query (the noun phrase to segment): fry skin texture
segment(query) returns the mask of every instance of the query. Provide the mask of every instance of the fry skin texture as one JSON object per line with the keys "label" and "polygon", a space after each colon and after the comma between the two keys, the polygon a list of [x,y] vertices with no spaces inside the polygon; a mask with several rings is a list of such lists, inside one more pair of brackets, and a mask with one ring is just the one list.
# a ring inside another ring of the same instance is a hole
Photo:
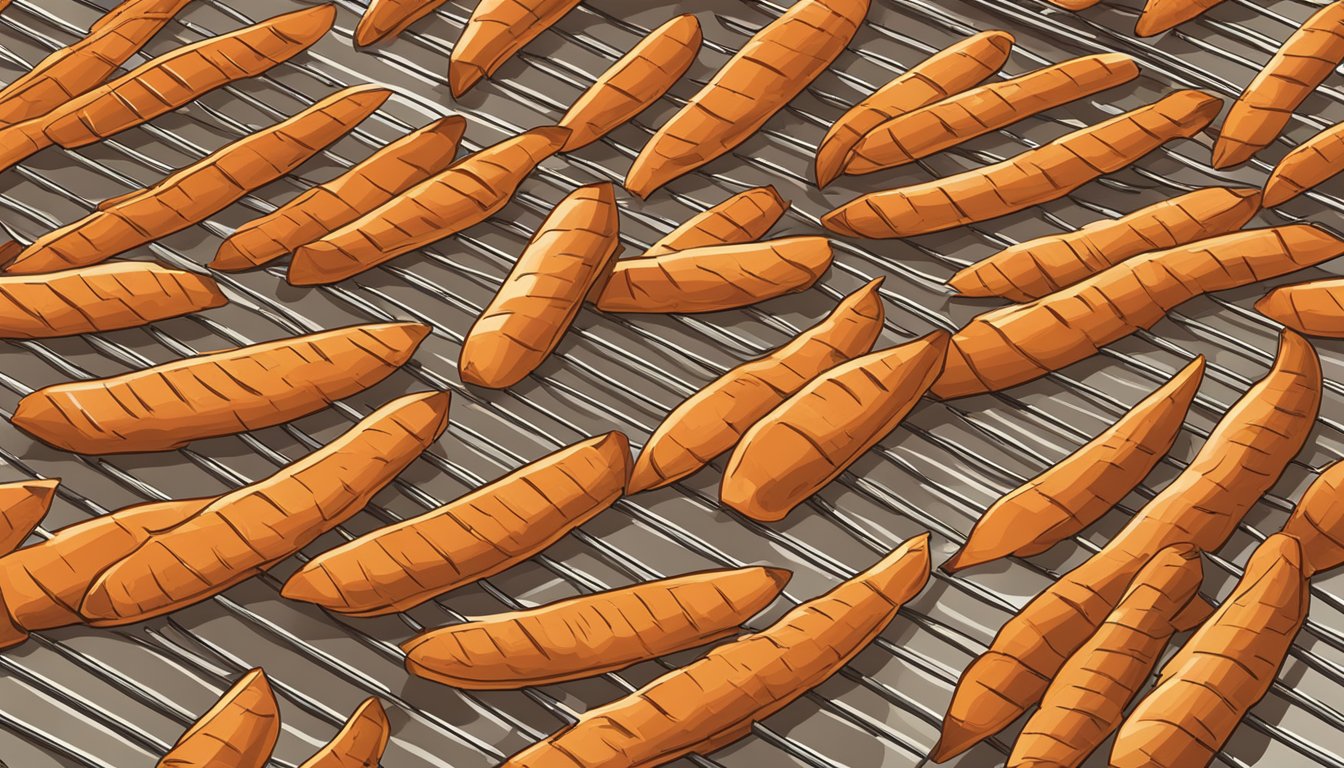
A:
{"label": "fry skin texture", "polygon": [[755,423],[818,375],[871,349],[882,330],[885,314],[879,291],[883,278],[877,278],[843,299],[827,317],[772,352],[734,368],[687,399],[665,418],[644,446],[636,460],[629,485],[629,493],[665,486],[692,474],[734,446],[746,431]]}
{"label": "fry skin texture", "polygon": [[963,547],[940,567],[950,573],[1011,555],[1026,557],[1039,554],[1097,521],[1132,491],[1172,447],[1201,382],[1205,365],[1201,355],[1086,445],[993,504],[977,522]]}
{"label": "fry skin texture", "polygon": [[354,221],[391,200],[402,192],[451,166],[466,126],[465,118],[455,115],[442,118],[389,144],[333,180],[309,189],[275,211],[242,226],[223,242],[209,266],[220,271],[238,271],[263,265]]}
{"label": "fry skin texture", "polygon": [[580,0],[479,0],[457,42],[451,49],[448,77],[453,98],[459,98],[482,79],[490,76],[510,58],[579,4]]}
{"label": "fry skin texture", "polygon": [[753,567],[705,572],[637,584],[630,587],[581,596],[532,609],[485,617],[425,633],[403,644],[411,674],[456,687],[473,690],[503,690],[551,684],[598,675],[734,635],[742,623],[771,604],[792,575],[784,569]]}
{"label": "fry skin texture", "polygon": [[651,32],[605,72],[576,100],[557,124],[572,131],[562,151],[570,152],[592,143],[637,115],[662,97],[693,63],[702,43],[701,26],[694,15],[687,14],[675,17]]}
{"label": "fry skin texture", "polygon": [[973,35],[936,53],[892,80],[846,112],[830,128],[818,148],[815,164],[815,175],[819,189],[823,188],[839,176],[855,145],[867,134],[885,121],[937,102],[975,86],[1000,69],[1007,60],[1015,41],[1012,35],[1004,31],[990,30]]}
{"label": "fry skin texture", "polygon": [[630,465],[628,441],[620,432],[612,432],[568,446],[433,511],[378,530],[314,558],[290,578],[281,594],[290,599],[313,603],[331,611],[357,616],[377,616],[404,610],[449,591],[500,572],[538,553],[615,502],[624,492]]}
{"label": "fry skin texture", "polygon": [[431,13],[444,4],[444,0],[371,0],[358,22],[354,35],[354,42],[357,47],[366,47],[390,37],[396,37],[417,21]]}
{"label": "fry skin texture", "polygon": [[796,607],[767,629],[713,649],[697,661],[666,674],[624,698],[581,714],[577,722],[507,759],[499,768],[650,768],[692,753],[709,754],[747,735],[755,722],[765,719],[827,679],[859,653],[894,619],[899,608],[923,589],[930,575],[926,533],[905,542],[879,563],[822,596]]}
{"label": "fry skin texture", "polygon": [[813,285],[831,265],[832,249],[828,238],[817,236],[799,236],[725,246],[706,246],[645,258],[617,260],[610,277],[597,292],[594,302],[603,312],[646,313],[698,313],[719,311],[752,305],[772,298],[805,290]]}
{"label": "fry skin texture", "polygon": [[996,218],[1062,197],[1096,178],[1124,168],[1170,140],[1193,137],[1206,127],[1222,107],[1220,99],[1198,91],[1185,90],[1171,94],[1154,103],[1073,132],[1044,145],[995,164],[914,185],[866,194],[822,216],[822,224],[834,233],[871,238],[897,238],[929,233]]}
{"label": "fry skin texture", "polygon": [[314,412],[381,381],[407,361],[430,329],[417,323],[391,323],[355,326],[206,354],[114,377],[51,385],[22,398],[12,418],[14,425],[54,447],[76,453],[99,454],[173,450],[194,440],[275,426]]}
{"label": "fry skin texture", "polygon": [[141,621],[205,600],[285,559],[363,509],[370,499],[435,441],[448,426],[448,392],[404,395],[372,413],[337,439],[261,481],[220,497],[190,518],[166,530],[156,531],[139,548],[104,571],[89,589],[80,606],[80,614],[93,626],[114,626]]}
{"label": "fry skin texture", "polygon": [[280,720],[276,699],[264,672],[260,669],[254,669],[244,676],[207,712],[186,731],[173,747],[157,764],[159,768],[264,768],[279,737]]}
{"label": "fry skin texture", "polygon": [[568,136],[568,129],[543,126],[509,138],[469,156],[449,168],[404,191],[381,206],[316,241],[297,248],[287,276],[292,285],[328,284],[340,281],[484,221],[505,206],[520,184],[543,160],[557,152]]}
{"label": "fry skin texture", "polygon": [[949,399],[1005,389],[1035,379],[1089,357],[1108,344],[1141,329],[1151,328],[1170,310],[1195,296],[1242,286],[1295,271],[1344,254],[1344,241],[1307,224],[1247,230],[1139,256],[1061,291],[1027,304],[1004,307],[982,314],[954,334],[943,374],[931,390],[940,398]]}
{"label": "fry skin texture", "polygon": [[494,297],[467,333],[460,353],[459,372],[462,382],[490,388],[506,388],[524,379],[553,352],[581,308],[585,297],[599,280],[606,275],[619,249],[619,220],[613,186],[609,181],[578,188],[561,201],[537,230]]}
{"label": "fry skin texture", "polygon": [[1252,506],[1274,483],[1308,437],[1320,406],[1322,384],[1320,363],[1309,342],[1292,332],[1283,333],[1273,369],[1228,410],[1187,468],[1157,495],[1103,549],[1051,585],[1001,628],[988,651],[966,668],[954,692],[932,760],[941,763],[1004,728],[1040,700],[1050,682],[1071,655],[1082,646],[1118,602],[1132,578],[1155,553],[1172,544],[1189,543],[1208,553],[1219,550]]}
{"label": "fry skin texture", "polygon": [[869,0],[798,0],[782,15],[757,32],[688,103],[654,133],[634,162],[626,178],[626,190],[645,199],[656,189],[730,151],[754,133],[829,67],[850,42],[869,10]]}
{"label": "fry skin texture", "polygon": [[653,257],[701,247],[742,244],[759,240],[777,223],[790,206],[772,185],[750,189],[733,195],[722,202],[693,216],[652,245],[642,256]]}
{"label": "fry skin texture", "polygon": [[1145,682],[1176,629],[1175,619],[1196,594],[1203,577],[1199,550],[1185,543],[1162,549],[1143,567],[1095,634],[1064,664],[1042,698],[1040,709],[1028,720],[1008,759],[1007,768],[1076,768],[1122,723],[1125,707]]}
{"label": "fry skin texture", "polygon": [[1135,26],[1135,34],[1141,37],[1153,36],[1169,30],[1193,18],[1222,3],[1225,0],[1147,0]]}
{"label": "fry skin texture", "polygon": [[1264,315],[1286,326],[1306,335],[1331,338],[1344,338],[1344,278],[1330,278],[1277,287],[1270,291],[1255,304],[1255,308]]}
{"label": "fry skin texture", "polygon": [[1122,84],[1138,76],[1139,68],[1132,58],[1124,54],[1108,53],[1080,57],[1034,71],[1015,78],[993,82],[895,117],[874,128],[855,145],[843,169],[848,174],[866,174],[903,165],[1004,127],[1030,116]]}
{"label": "fry skin texture", "polygon": [[939,331],[908,343],[862,356],[841,364],[816,377],[748,429],[728,461],[719,493],[722,503],[757,521],[779,521],[793,508],[836,478],[853,462],[893,430],[912,409],[940,372],[947,346],[947,333]]}
{"label": "fry skin texture", "polygon": [[11,553],[23,543],[46,515],[60,480],[49,479],[45,480],[29,480],[0,484],[0,556]]}
{"label": "fry skin texture", "polygon": [[1264,207],[1273,207],[1286,202],[1344,171],[1344,124],[1336,124],[1322,131],[1306,141],[1290,150],[1274,168],[1264,187]]}
{"label": "fry skin texture", "polygon": [[1275,140],[1298,107],[1344,60],[1344,3],[1335,2],[1320,9],[1289,37],[1233,104],[1224,120],[1213,149],[1212,164],[1217,170],[1242,164]]}
{"label": "fry skin texture", "polygon": [[1069,233],[1045,236],[1010,247],[961,270],[947,282],[963,296],[998,297],[1025,303],[1075,284],[1141,253],[1172,248],[1241,229],[1261,208],[1258,190],[1215,187],[1201,189],[1151,205],[1119,218],[1099,220]]}
{"label": "fry skin texture", "polygon": [[351,716],[336,737],[301,765],[298,768],[377,768],[389,740],[390,727],[385,710],[378,699],[371,697],[364,700]]}

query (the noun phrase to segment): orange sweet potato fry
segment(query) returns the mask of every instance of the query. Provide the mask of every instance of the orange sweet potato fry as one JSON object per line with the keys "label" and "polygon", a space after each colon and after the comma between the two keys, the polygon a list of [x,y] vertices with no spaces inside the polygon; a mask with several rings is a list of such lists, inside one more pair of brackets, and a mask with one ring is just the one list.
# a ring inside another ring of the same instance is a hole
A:
{"label": "orange sweet potato fry", "polygon": [[254,669],[242,678],[178,740],[174,746],[158,763],[158,768],[264,768],[279,737],[280,720],[276,699],[264,672],[260,669]]}
{"label": "orange sweet potato fry", "polygon": [[29,480],[0,484],[0,556],[11,553],[25,541],[45,516],[54,497],[59,480]]}
{"label": "orange sweet potato fry", "polygon": [[693,216],[653,244],[643,255],[647,257],[659,256],[679,251],[708,246],[732,245],[757,241],[775,225],[790,206],[773,186],[752,188],[734,195],[714,206]]}
{"label": "orange sweet potato fry", "polygon": [[580,0],[479,0],[457,42],[451,50],[448,77],[453,98],[459,98],[480,80],[490,76],[511,57],[579,4]]}
{"label": "orange sweet potato fry", "polygon": [[395,37],[420,19],[430,14],[443,4],[445,0],[371,0],[359,20],[354,35],[355,45],[361,47],[372,45],[386,38]]}
{"label": "orange sweet potato fry", "polygon": [[370,697],[359,706],[336,737],[301,765],[299,768],[378,768],[390,737],[390,725],[385,711],[378,699]]}

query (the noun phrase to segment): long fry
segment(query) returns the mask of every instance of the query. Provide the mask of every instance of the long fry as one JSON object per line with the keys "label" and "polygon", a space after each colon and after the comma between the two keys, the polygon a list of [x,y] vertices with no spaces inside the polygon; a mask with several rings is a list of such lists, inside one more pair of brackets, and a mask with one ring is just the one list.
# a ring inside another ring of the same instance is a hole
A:
{"label": "long fry", "polygon": [[0,484],[0,556],[6,555],[18,548],[29,536],[47,513],[60,480],[29,480]]}
{"label": "long fry", "polygon": [[1222,169],[1243,163],[1274,141],[1288,122],[1294,111],[1344,60],[1344,2],[1335,2],[1320,9],[1286,40],[1269,62],[1265,65],[1233,104],[1223,122],[1213,150],[1212,167]]}
{"label": "long fry", "polygon": [[356,46],[363,47],[372,45],[386,38],[398,36],[413,24],[442,6],[445,0],[371,0],[361,16],[354,33],[354,42]]}
{"label": "long fry", "polygon": [[1268,317],[1305,335],[1344,339],[1344,278],[1331,278],[1278,287],[1272,290],[1254,305],[1257,310]]}
{"label": "long fry", "polygon": [[139,548],[101,573],[80,604],[80,614],[93,626],[123,625],[173,611],[212,596],[290,556],[362,509],[370,499],[437,439],[447,427],[449,395],[443,392],[415,394],[396,399],[369,415],[337,439],[265,479],[220,497],[190,518],[166,530],[156,531]]}
{"label": "long fry", "polygon": [[790,206],[772,185],[752,188],[734,195],[720,203],[693,216],[653,244],[642,256],[651,257],[700,247],[730,245],[757,241],[775,225]]}
{"label": "long fry", "polygon": [[651,32],[605,72],[571,106],[557,125],[570,129],[571,133],[562,151],[569,152],[590,144],[637,115],[664,95],[687,70],[696,57],[702,42],[701,26],[694,15],[686,14],[675,17]]}
{"label": "long fry", "polygon": [[364,700],[351,716],[344,727],[332,740],[298,768],[377,768],[388,743],[390,732],[390,725],[385,711],[378,699],[370,697]]}
{"label": "long fry", "polygon": [[5,270],[13,274],[33,274],[90,265],[196,224],[240,199],[249,192],[284,176],[369,116],[390,96],[391,91],[382,87],[358,86],[340,91],[281,123],[230,144],[154,185],[121,198],[81,220],[48,233],[28,246]]}
{"label": "long fry", "polygon": [[606,274],[620,247],[618,214],[613,186],[609,181],[578,188],[561,201],[537,230],[495,296],[468,331],[460,353],[459,373],[463,382],[491,388],[508,388],[532,372],[558,345],[595,283]]}
{"label": "long fry", "polygon": [[337,282],[484,221],[507,204],[520,183],[542,161],[559,150],[568,136],[567,128],[545,127],[531,130],[484,149],[399,194],[385,204],[318,240],[296,249],[288,274],[290,284],[307,285]]}
{"label": "long fry", "polygon": [[741,624],[770,604],[792,575],[784,569],[755,567],[731,570],[708,571],[560,601],[537,608],[481,618],[426,633],[405,643],[406,667],[412,674],[459,688],[479,690],[508,689],[546,685],[598,675],[736,634]]}
{"label": "long fry", "polygon": [[954,334],[945,371],[931,391],[946,399],[1005,389],[1040,377],[1095,354],[1101,348],[1140,329],[1151,328],[1171,309],[1198,295],[1233,288],[1295,271],[1344,254],[1344,241],[1310,225],[1289,225],[1234,233],[1139,256],[1073,286],[1030,303],[1001,308],[980,315]]}
{"label": "long fry", "polygon": [[387,145],[337,178],[308,190],[271,213],[242,226],[223,242],[209,266],[220,271],[236,271],[263,265],[354,221],[391,200],[405,190],[448,168],[452,163],[466,126],[465,118],[455,115],[442,118]]}
{"label": "long fry", "polygon": [[1264,206],[1269,207],[1280,205],[1344,171],[1344,123],[1337,123],[1290,150],[1274,168],[1264,186]]}
{"label": "long fry", "polygon": [[1199,550],[1186,543],[1162,549],[1141,569],[1099,629],[1062,667],[1044,694],[1039,710],[1027,721],[1008,759],[1007,768],[1074,768],[1082,763],[1122,722],[1125,707],[1144,683],[1176,629],[1175,619],[1196,594],[1203,577]]}
{"label": "long fry", "polygon": [[832,259],[830,240],[817,236],[799,236],[725,246],[707,246],[645,258],[624,259],[617,261],[609,279],[602,285],[594,300],[598,308],[607,312],[646,313],[695,313],[719,311],[753,304],[783,295],[805,290],[814,284],[829,267]]}
{"label": "long fry", "polygon": [[207,354],[118,376],[49,386],[23,397],[12,418],[14,425],[56,447],[77,453],[96,454],[171,450],[193,440],[273,426],[306,415],[379,382],[408,360],[430,329],[416,323],[390,323],[351,327]]}
{"label": "long fry", "polygon": [[1007,32],[992,30],[973,35],[942,50],[893,79],[841,116],[828,131],[818,148],[815,165],[815,176],[819,187],[824,187],[838,177],[854,146],[869,132],[887,120],[939,101],[977,85],[999,69],[1007,60],[1014,43],[1014,37]]}
{"label": "long fry", "polygon": [[506,61],[579,4],[580,0],[479,0],[457,42],[451,49],[448,77],[453,98],[459,98],[481,79],[491,76]]}
{"label": "long fry", "polygon": [[786,12],[756,33],[688,103],[654,133],[634,162],[626,178],[626,189],[644,199],[668,182],[707,163],[732,149],[762,127],[773,115],[788,104],[839,56],[856,32],[869,10],[869,0],[797,0]]}
{"label": "long fry", "polygon": [[1135,24],[1135,34],[1141,37],[1153,36],[1169,30],[1191,19],[1224,2],[1224,0],[1147,0]]}
{"label": "long fry", "polygon": [[921,591],[929,578],[928,535],[924,534],[910,539],[873,567],[817,598],[796,607],[767,629],[713,649],[700,660],[666,674],[624,698],[584,713],[577,722],[506,760],[499,768],[630,768],[662,765],[693,752],[708,754],[747,735],[755,722],[766,718],[827,679],[862,650],[893,620],[902,605]]}
{"label": "long fry", "polygon": [[268,680],[261,669],[254,669],[244,676],[183,734],[174,746],[157,764],[158,768],[261,768],[266,765],[279,736],[280,720],[277,704]]}
{"label": "long fry", "polygon": [[1040,69],[1012,79],[993,82],[895,117],[872,129],[853,148],[843,169],[847,174],[865,174],[906,164],[1006,126],[1030,116],[1124,83],[1138,76],[1139,68],[1132,58],[1124,54],[1108,53],[1080,57]]}
{"label": "long fry", "polygon": [[775,521],[830,482],[899,424],[938,376],[947,348],[947,333],[939,331],[912,342],[859,357],[830,369],[804,386],[746,431],[727,463],[720,491],[721,502],[756,520]]}
{"label": "long fry", "polygon": [[1025,557],[1038,554],[1095,522],[1129,493],[1172,447],[1200,384],[1205,364],[1201,355],[1085,446],[996,502],[980,517],[963,547],[941,566],[949,573],[1011,555]]}
{"label": "long fry", "polygon": [[1320,363],[1309,342],[1292,332],[1284,332],[1274,367],[1227,412],[1183,473],[1157,495],[1102,550],[1052,584],[1002,627],[988,650],[965,670],[954,692],[933,757],[935,763],[947,760],[1008,725],[1041,699],[1050,680],[1104,620],[1140,568],[1161,548],[1186,542],[1206,551],[1219,550],[1250,508],[1274,483],[1305,441],[1319,410],[1322,386]]}
{"label": "long fry", "polygon": [[643,447],[632,472],[629,493],[664,486],[692,474],[736,444],[745,431],[815,377],[837,365],[869,351],[882,330],[885,314],[878,290],[883,280],[879,277],[843,299],[827,317],[773,352],[734,368],[687,399],[665,418]]}
{"label": "long fry", "polygon": [[283,596],[316,604],[328,610],[359,616],[381,615],[406,609],[461,586],[492,576],[539,552],[614,503],[624,492],[630,464],[628,441],[621,433],[613,432],[566,447],[438,509],[369,534],[316,557],[291,577],[283,589]]}
{"label": "long fry", "polygon": [[962,295],[980,297],[998,296],[1014,301],[1027,302],[1069,286],[1142,253],[1171,248],[1238,230],[1253,217],[1261,205],[1258,190],[1210,187],[1168,199],[1116,219],[1102,219],[1069,233],[1042,237],[1012,246],[961,270],[947,282]]}
{"label": "long fry", "polygon": [[907,237],[992,219],[1064,196],[1088,182],[1126,167],[1170,140],[1192,137],[1205,128],[1221,109],[1221,100],[1198,91],[1177,91],[1154,103],[1079,130],[1002,162],[931,181],[864,195],[822,216],[822,224],[832,231],[845,235],[875,238]]}

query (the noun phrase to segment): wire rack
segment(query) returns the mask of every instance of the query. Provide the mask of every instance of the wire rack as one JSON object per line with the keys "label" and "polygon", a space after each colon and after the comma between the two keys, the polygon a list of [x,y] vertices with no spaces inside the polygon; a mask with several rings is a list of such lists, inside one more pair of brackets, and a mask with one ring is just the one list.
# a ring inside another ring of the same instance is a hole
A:
{"label": "wire rack", "polygon": [[[171,453],[86,459],[54,451],[0,424],[0,478],[61,477],[60,495],[39,534],[139,501],[216,493],[262,477],[327,441],[394,395],[434,387],[455,393],[449,432],[357,517],[307,548],[311,555],[394,520],[421,513],[565,444],[615,428],[639,446],[671,407],[727,369],[784,341],[873,276],[884,275],[889,318],[881,345],[961,324],[993,303],[952,297],[942,283],[955,270],[1014,242],[1123,212],[1210,183],[1259,185],[1278,155],[1344,115],[1344,94],[1337,77],[1310,98],[1266,158],[1229,174],[1210,169],[1208,136],[1172,144],[1062,200],[989,223],[901,241],[837,241],[836,264],[816,288],[754,307],[702,316],[617,316],[584,310],[555,355],[527,380],[502,393],[465,389],[454,371],[463,335],[543,216],[572,187],[604,178],[619,182],[644,141],[754,31],[783,9],[768,0],[690,0],[672,5],[600,0],[582,5],[458,103],[448,95],[445,62],[472,3],[451,2],[391,43],[355,53],[349,38],[364,3],[341,0],[337,31],[289,64],[215,92],[176,112],[81,151],[47,150],[0,177],[0,220],[24,241],[85,214],[101,199],[136,188],[352,83],[383,81],[399,91],[384,109],[306,166],[193,228],[129,254],[198,269],[233,228],[368,155],[374,148],[449,111],[467,115],[469,149],[556,119],[598,73],[674,12],[696,12],[705,28],[705,47],[689,74],[659,103],[594,146],[543,163],[506,210],[478,227],[332,287],[290,288],[278,268],[217,277],[232,302],[225,307],[143,328],[77,338],[0,344],[0,411],[8,416],[21,395],[57,381],[109,375],[203,351],[362,322],[413,318],[435,329],[410,365],[371,390],[290,425],[205,441]],[[991,500],[1076,449],[1196,354],[1209,357],[1209,374],[1173,452],[1117,510],[1075,539],[1029,561],[1000,562],[951,577],[935,571],[928,588],[848,667],[726,749],[680,762],[703,766],[923,766],[958,675],[1008,617],[1053,578],[1097,549],[1191,457],[1220,415],[1269,366],[1278,327],[1249,310],[1263,284],[1190,301],[1153,329],[1118,342],[1092,359],[1005,393],[921,404],[892,435],[781,524],[762,526],[720,510],[714,497],[720,464],[670,488],[626,498],[528,563],[397,616],[350,620],[279,599],[278,586],[307,559],[302,555],[208,602],[150,622],[114,630],[71,628],[43,633],[0,655],[0,766],[149,766],[247,667],[265,666],[282,701],[284,727],[272,765],[294,767],[332,736],[363,696],[388,702],[394,730],[385,766],[485,766],[698,655],[691,651],[593,679],[517,692],[467,693],[406,676],[397,644],[425,627],[707,567],[771,563],[796,572],[780,600],[750,624],[757,628],[871,563],[909,535],[932,530],[935,561],[950,555]],[[673,183],[646,203],[622,197],[622,238],[641,249],[691,214],[749,186],[773,183],[794,203],[777,234],[818,232],[817,216],[857,194],[997,161],[1182,86],[1232,98],[1313,6],[1233,0],[1157,39],[1133,38],[1134,7],[1114,3],[1073,15],[1030,0],[876,0],[849,50],[781,114],[729,155]],[[1134,55],[1144,67],[1140,79],[899,170],[842,180],[820,193],[809,182],[811,157],[828,124],[861,95],[966,33],[1002,28],[1018,37],[1006,76],[1084,53],[1116,49]],[[1277,682],[1214,762],[1217,766],[1344,766],[1344,577],[1327,575],[1314,582],[1312,614]],[[1219,554],[1207,556],[1205,595],[1225,595],[1253,545],[1277,529],[1314,473],[1344,452],[1344,342],[1318,343],[1328,383],[1318,427],[1302,453]],[[18,0],[0,16],[0,66],[14,74],[79,36],[104,9],[90,0]],[[199,0],[146,47],[148,56],[297,7],[294,0]],[[1333,229],[1344,206],[1344,185],[1332,183],[1260,218],[1263,225],[1305,220]],[[1016,725],[947,764],[1001,765]]]}

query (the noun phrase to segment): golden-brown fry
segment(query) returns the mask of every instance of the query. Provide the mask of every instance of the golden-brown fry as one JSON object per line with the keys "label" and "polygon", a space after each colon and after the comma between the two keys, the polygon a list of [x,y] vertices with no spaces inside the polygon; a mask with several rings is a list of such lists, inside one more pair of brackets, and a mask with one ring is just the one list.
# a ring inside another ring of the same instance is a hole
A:
{"label": "golden-brown fry", "polygon": [[0,484],[0,556],[11,553],[25,541],[45,516],[53,499],[59,480],[30,480]]}
{"label": "golden-brown fry", "polygon": [[378,768],[380,760],[389,740],[390,727],[385,710],[378,699],[371,697],[364,700],[351,716],[342,730],[333,739],[298,768]]}
{"label": "golden-brown fry", "polygon": [[1288,327],[1307,335],[1334,338],[1344,338],[1344,278],[1331,278],[1277,287],[1264,296],[1255,304],[1255,308],[1264,315]]}
{"label": "golden-brown fry", "polygon": [[506,61],[579,4],[580,0],[479,0],[457,42],[451,49],[448,77],[453,98],[459,98],[480,80],[490,76]]}
{"label": "golden-brown fry", "polygon": [[243,677],[182,735],[174,746],[158,763],[158,768],[261,768],[266,765],[279,735],[280,719],[275,696],[262,669],[254,669]]}
{"label": "golden-brown fry", "polygon": [[655,243],[642,256],[651,257],[700,247],[730,245],[757,241],[775,225],[790,206],[773,186],[756,187],[734,195],[720,203],[691,217]]}
{"label": "golden-brown fry", "polygon": [[354,35],[354,44],[359,47],[369,46],[386,38],[395,37],[420,19],[430,14],[443,4],[445,0],[371,0],[358,22]]}

